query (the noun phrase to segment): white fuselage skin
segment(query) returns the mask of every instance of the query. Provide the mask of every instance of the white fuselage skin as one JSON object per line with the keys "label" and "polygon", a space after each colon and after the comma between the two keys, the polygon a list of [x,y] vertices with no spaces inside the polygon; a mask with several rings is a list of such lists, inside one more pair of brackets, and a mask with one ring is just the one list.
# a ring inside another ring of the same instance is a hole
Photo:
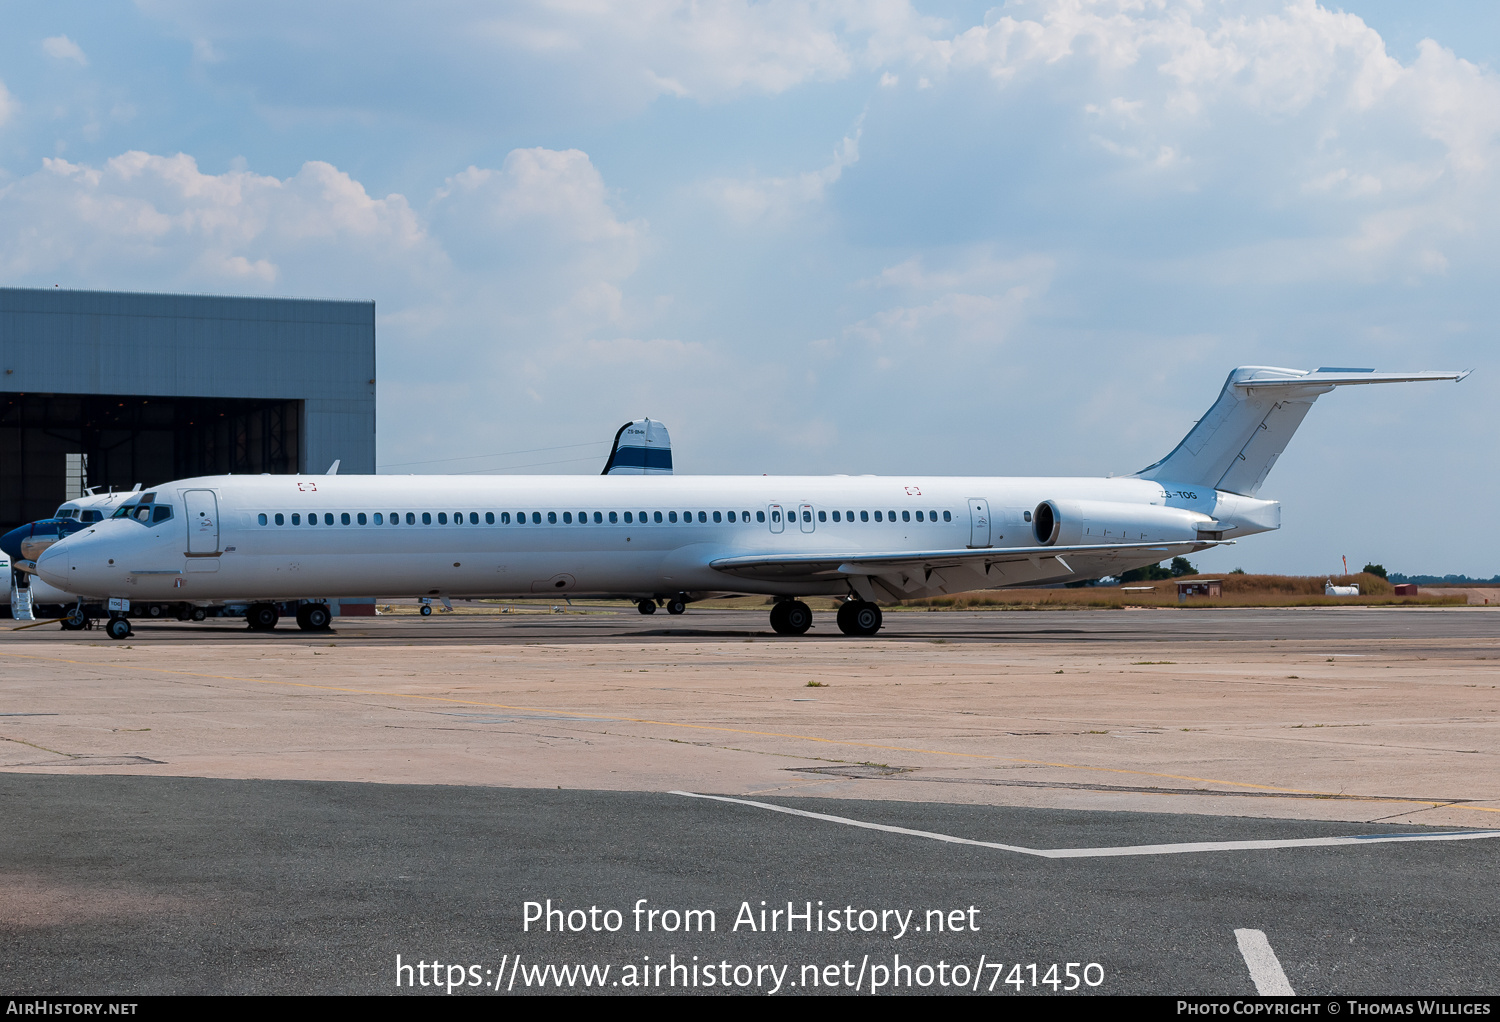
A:
{"label": "white fuselage skin", "polygon": [[[786,596],[847,594],[844,580],[743,579],[709,566],[716,559],[764,554],[885,553],[1037,546],[1028,516],[1042,501],[1105,502],[1140,507],[1175,508],[1221,522],[1230,540],[1279,527],[1276,502],[1134,478],[534,476],[217,476],[176,481],[153,488],[156,504],[172,507],[172,518],[153,524],[115,517],[60,541],[44,552],[36,567],[43,580],[69,592],[139,600],[290,600],[313,592],[330,597],[524,597],[554,595],[651,597],[732,592]],[[1126,536],[1171,547],[1067,556],[1068,575],[1050,561],[1050,578],[990,579],[977,588],[1101,577],[1203,547],[1181,530],[1169,535]],[[988,504],[988,535],[974,540],[971,500]],[[219,519],[214,537],[201,531],[215,507]],[[910,596],[944,592],[938,584]]]}

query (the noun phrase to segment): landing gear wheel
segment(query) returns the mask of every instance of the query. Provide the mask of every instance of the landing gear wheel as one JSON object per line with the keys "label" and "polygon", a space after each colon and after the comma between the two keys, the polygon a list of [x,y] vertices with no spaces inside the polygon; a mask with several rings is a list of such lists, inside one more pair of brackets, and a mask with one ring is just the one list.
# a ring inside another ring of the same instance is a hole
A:
{"label": "landing gear wheel", "polygon": [[322,631],[328,629],[331,621],[331,613],[328,607],[322,604],[305,604],[298,607],[297,622],[300,629],[307,631]]}
{"label": "landing gear wheel", "polygon": [[650,599],[642,599],[637,602],[638,610],[641,615],[651,615],[655,613],[657,609],[655,601]]}
{"label": "landing gear wheel", "polygon": [[161,605],[157,604],[151,604],[146,611],[147,615],[153,618],[158,618],[162,616],[163,612]]}
{"label": "landing gear wheel", "polygon": [[807,605],[799,601],[784,601],[776,604],[770,614],[770,621],[774,631],[784,635],[800,635],[806,633],[812,625],[812,614]]}
{"label": "landing gear wheel", "polygon": [[105,629],[110,638],[117,640],[123,640],[131,635],[131,627],[128,619],[121,617],[111,618]]}
{"label": "landing gear wheel", "polygon": [[678,615],[685,613],[687,605],[685,601],[680,598],[673,598],[666,605],[669,614]]}
{"label": "landing gear wheel", "polygon": [[62,630],[72,631],[85,629],[88,625],[88,619],[82,613],[74,612],[62,619],[61,624]]}
{"label": "landing gear wheel", "polygon": [[207,614],[206,609],[199,607],[193,609],[191,617],[193,621],[198,622],[206,620]]}
{"label": "landing gear wheel", "polygon": [[253,604],[246,610],[245,615],[250,629],[258,631],[269,631],[275,628],[279,619],[279,612],[273,604]]}
{"label": "landing gear wheel", "polygon": [[837,615],[837,625],[844,634],[854,636],[869,636],[877,633],[883,623],[883,615],[878,606],[872,602],[851,600],[840,605]]}
{"label": "landing gear wheel", "polygon": [[433,612],[432,607],[428,604],[422,604],[419,611],[422,616],[430,616]]}

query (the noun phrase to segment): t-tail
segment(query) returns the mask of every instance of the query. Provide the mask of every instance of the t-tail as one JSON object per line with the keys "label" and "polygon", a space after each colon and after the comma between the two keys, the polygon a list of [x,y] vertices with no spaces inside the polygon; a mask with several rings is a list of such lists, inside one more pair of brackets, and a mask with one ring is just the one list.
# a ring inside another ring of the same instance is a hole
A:
{"label": "t-tail", "polygon": [[1461,381],[1470,371],[1383,373],[1368,369],[1326,367],[1311,371],[1246,365],[1232,370],[1216,402],[1169,455],[1135,475],[1146,479],[1201,487],[1251,497],[1256,495],[1279,456],[1317,398],[1338,386],[1429,381]]}
{"label": "t-tail", "polygon": [[602,475],[671,475],[673,470],[669,432],[663,423],[645,418],[626,423],[617,432],[612,449]]}

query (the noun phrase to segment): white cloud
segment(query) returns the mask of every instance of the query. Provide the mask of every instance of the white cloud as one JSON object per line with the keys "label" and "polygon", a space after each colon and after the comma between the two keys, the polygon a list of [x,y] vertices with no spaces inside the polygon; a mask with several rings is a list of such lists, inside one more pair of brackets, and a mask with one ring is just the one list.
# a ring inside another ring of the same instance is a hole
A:
{"label": "white cloud", "polygon": [[437,256],[403,197],[371,198],[357,182],[328,164],[314,161],[286,180],[240,171],[206,175],[188,155],[160,156],[134,151],[112,158],[98,168],[47,158],[41,170],[0,188],[0,218],[7,226],[0,238],[0,273],[10,279],[34,279],[61,272],[118,286],[269,289],[294,269],[296,276],[311,275],[339,294],[360,295],[360,274],[340,272],[341,260],[354,255],[363,270],[400,263],[406,273]]}
{"label": "white cloud", "polygon": [[19,108],[19,104],[7,88],[4,82],[0,80],[0,126],[4,126]]}
{"label": "white cloud", "polygon": [[704,187],[712,198],[735,220],[744,223],[767,221],[784,223],[804,208],[822,200],[828,187],[838,182],[846,168],[858,162],[861,129],[856,127],[854,133],[843,138],[830,163],[819,169],[785,177],[754,177],[742,179],[721,179],[708,182]]}
{"label": "white cloud", "polygon": [[42,42],[43,51],[50,57],[60,60],[73,60],[81,66],[87,66],[89,62],[81,47],[65,34],[46,38]]}

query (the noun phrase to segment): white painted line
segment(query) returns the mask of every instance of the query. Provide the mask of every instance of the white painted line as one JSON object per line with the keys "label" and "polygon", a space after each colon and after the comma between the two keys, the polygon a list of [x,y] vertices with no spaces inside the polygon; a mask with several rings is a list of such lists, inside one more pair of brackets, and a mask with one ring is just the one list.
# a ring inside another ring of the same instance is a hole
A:
{"label": "white painted line", "polygon": [[864,829],[929,839],[954,844],[982,847],[1052,859],[1110,857],[1190,853],[1219,851],[1340,846],[1395,843],[1474,840],[1500,837],[1500,830],[1336,836],[1313,838],[1224,841],[1106,847],[1041,849],[970,839],[933,832],[863,821],[744,799],[681,791],[670,791],[671,794],[748,806],[790,815]]}
{"label": "white painted line", "polygon": [[1259,994],[1263,996],[1296,996],[1264,932],[1256,929],[1236,929],[1234,933],[1241,953]]}

